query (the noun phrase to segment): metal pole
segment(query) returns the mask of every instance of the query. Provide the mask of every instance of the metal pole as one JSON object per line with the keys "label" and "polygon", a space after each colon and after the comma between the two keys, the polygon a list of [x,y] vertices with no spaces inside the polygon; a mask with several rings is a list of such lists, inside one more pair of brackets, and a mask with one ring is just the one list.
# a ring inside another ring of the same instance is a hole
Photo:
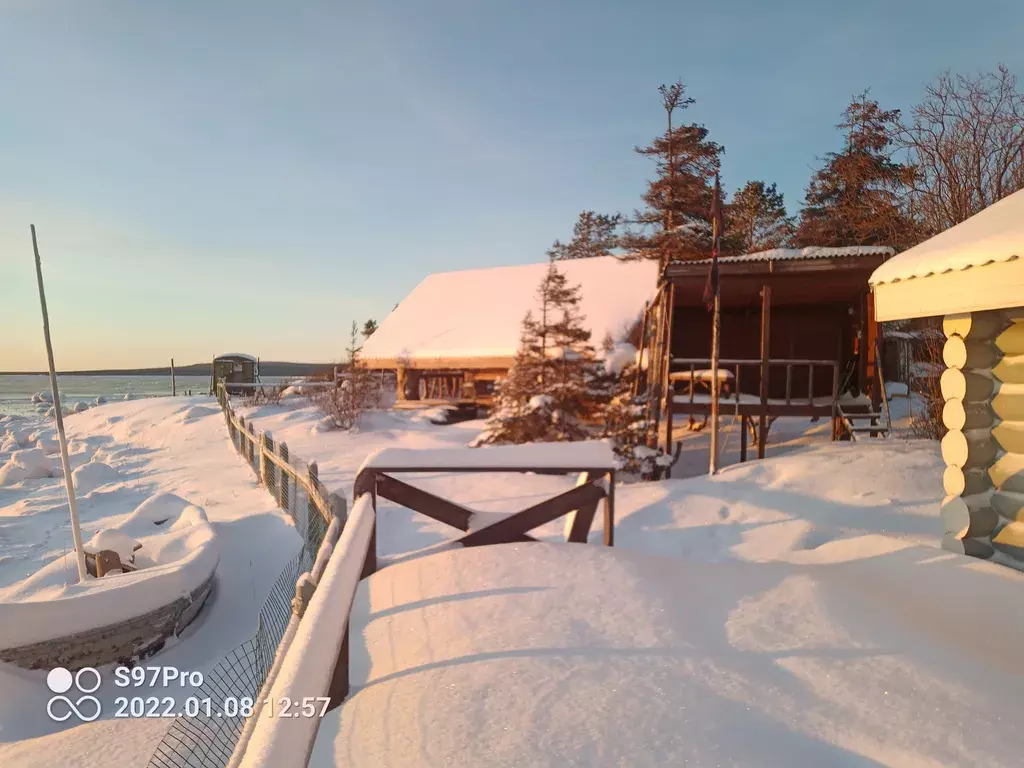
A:
{"label": "metal pole", "polygon": [[176,382],[175,373],[174,360],[172,357],[170,363],[170,368],[172,388],[172,396],[176,396]]}
{"label": "metal pole", "polygon": [[53,355],[40,258],[34,224],[30,225],[43,321],[44,334],[47,353],[52,397],[58,435],[65,486],[69,504],[71,523],[76,555],[79,582],[85,582],[87,575],[84,547],[80,528],[72,474],[68,453]]}

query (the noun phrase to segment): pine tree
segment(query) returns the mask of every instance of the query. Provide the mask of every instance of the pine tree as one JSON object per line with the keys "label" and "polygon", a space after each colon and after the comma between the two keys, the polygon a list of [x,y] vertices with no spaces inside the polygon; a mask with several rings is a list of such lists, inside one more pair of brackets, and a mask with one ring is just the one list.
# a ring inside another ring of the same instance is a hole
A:
{"label": "pine tree", "polygon": [[498,384],[493,410],[485,430],[474,444],[582,440],[589,436],[584,423],[595,415],[595,403],[588,387],[598,366],[590,340],[591,332],[584,327],[580,306],[580,286],[571,286],[553,261],[538,290],[538,316],[529,311],[522,321],[520,345],[508,376]]}
{"label": "pine tree", "polygon": [[368,338],[377,330],[378,326],[377,322],[373,319],[367,319],[363,325],[362,334],[364,338]]}
{"label": "pine tree", "polygon": [[913,241],[913,222],[903,209],[902,202],[907,186],[913,179],[913,169],[893,161],[892,140],[898,125],[900,110],[882,110],[877,101],[870,99],[866,91],[850,102],[837,129],[845,130],[846,145],[842,152],[827,154],[825,164],[811,179],[796,236],[797,244],[805,246],[889,245],[899,248]]}
{"label": "pine tree", "polygon": [[556,240],[547,253],[551,260],[567,260],[612,255],[619,245],[619,237],[616,231],[622,221],[621,215],[598,214],[588,210],[580,213],[575,225],[572,239],[566,245]]}
{"label": "pine tree", "polygon": [[734,195],[732,200],[725,208],[726,221],[725,236],[728,240],[725,250],[732,253],[753,253],[783,247],[789,244],[795,230],[793,217],[787,216],[783,195],[777,189],[776,184],[767,185],[762,181],[750,181]]}
{"label": "pine tree", "polygon": [[684,96],[686,86],[680,81],[668,86],[662,85],[659,89],[667,119],[667,130],[647,147],[635,147],[636,152],[653,160],[656,165],[656,174],[643,197],[646,209],[636,212],[634,224],[640,228],[624,235],[621,244],[635,257],[658,259],[663,266],[671,261],[693,258],[705,258],[711,249],[711,232],[710,213],[712,198],[711,180],[719,169],[724,147],[708,139],[708,129],[695,123],[676,126],[672,122],[675,113],[689,108],[695,101]]}

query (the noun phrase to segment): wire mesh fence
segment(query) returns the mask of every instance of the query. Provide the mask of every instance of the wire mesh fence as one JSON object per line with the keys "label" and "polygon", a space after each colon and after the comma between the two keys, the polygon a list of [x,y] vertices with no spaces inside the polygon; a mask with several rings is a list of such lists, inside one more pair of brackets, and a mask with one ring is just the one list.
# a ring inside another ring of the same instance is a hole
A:
{"label": "wire mesh fence", "polygon": [[[256,634],[233,649],[204,676],[204,683],[189,697],[199,702],[198,712],[176,718],[149,761],[150,768],[223,768],[229,761],[245,725],[245,721],[265,682],[290,619],[297,581],[300,575],[311,570],[328,528],[327,517],[321,506],[330,496],[319,480],[316,466],[289,456],[285,445],[282,458],[288,469],[267,460],[264,449],[275,450],[270,435],[261,435],[258,442],[252,425],[235,419],[225,396],[221,403],[228,421],[229,435],[238,452],[261,478],[281,508],[290,515],[303,542],[300,550],[286,565],[275,582],[259,614]],[[297,482],[300,472],[306,482]]]}

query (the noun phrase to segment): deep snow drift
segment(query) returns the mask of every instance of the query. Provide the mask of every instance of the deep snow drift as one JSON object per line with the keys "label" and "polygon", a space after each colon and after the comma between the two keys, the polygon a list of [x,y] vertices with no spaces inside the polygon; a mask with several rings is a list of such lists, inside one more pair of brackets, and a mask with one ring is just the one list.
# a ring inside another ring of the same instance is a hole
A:
{"label": "deep snow drift", "polygon": [[[422,556],[453,538],[457,532],[397,506],[381,504],[377,533],[381,564],[400,561],[359,588],[353,698],[341,711],[343,733],[322,738],[355,754],[376,745],[401,765],[407,756],[448,754],[471,741],[475,725],[529,727],[538,744],[571,753],[554,725],[580,725],[577,760],[625,754],[637,745],[610,727],[599,745],[592,738],[613,704],[645,711],[668,756],[683,755],[676,731],[702,750],[690,762],[720,763],[778,753],[794,764],[832,764],[832,759],[889,764],[1006,764],[1024,745],[1007,723],[1020,708],[1007,696],[1021,684],[1006,660],[1024,638],[1005,607],[1023,587],[1021,574],[939,550],[942,462],[935,444],[898,439],[830,445],[827,424],[781,419],[772,429],[774,459],[727,467],[717,476],[616,487],[616,554],[574,546],[572,567],[561,565],[548,545],[506,559],[499,548]],[[214,596],[184,637],[155,656],[152,662],[205,671],[254,630],[257,612],[281,567],[298,550],[299,537],[229,444],[223,419],[209,397],[116,402],[68,417],[74,468],[97,461],[117,472],[83,495],[81,509],[86,539],[107,528],[132,536],[167,512],[149,500],[166,492],[205,510],[223,548]],[[100,721],[71,728],[46,720],[44,675],[0,665],[0,765],[77,765],[95,762],[117,744],[119,765],[145,765],[167,720]],[[326,486],[349,497],[358,467],[373,450],[464,447],[481,431],[481,421],[437,426],[425,411],[369,413],[357,432],[321,431],[321,415],[298,400],[242,411],[303,459],[317,461]],[[0,587],[9,587],[71,550],[61,477],[45,477],[0,487]],[[435,474],[403,478],[475,510],[499,515],[519,510],[574,483],[574,477]],[[705,471],[704,433],[693,433],[675,476]],[[441,700],[455,708],[448,726],[417,708]],[[26,445],[11,446],[10,425],[0,428],[0,465]],[[512,730],[496,742],[492,757],[510,753],[517,735]],[[589,648],[608,663],[589,667],[587,654],[562,654],[571,647]],[[551,543],[564,537],[560,520],[537,531]],[[120,690],[106,684],[99,694],[108,712]],[[600,612],[592,605],[594,584],[608,588]],[[671,715],[655,714],[658,680]],[[583,600],[575,613],[557,614],[572,594]],[[476,594],[510,586],[530,588],[526,593]],[[445,566],[457,557],[478,558],[464,568]],[[467,688],[442,689],[438,673]],[[351,717],[366,730],[349,742]],[[420,637],[407,646],[410,621]],[[537,659],[538,646],[556,650]],[[517,684],[517,673],[538,685]]]}

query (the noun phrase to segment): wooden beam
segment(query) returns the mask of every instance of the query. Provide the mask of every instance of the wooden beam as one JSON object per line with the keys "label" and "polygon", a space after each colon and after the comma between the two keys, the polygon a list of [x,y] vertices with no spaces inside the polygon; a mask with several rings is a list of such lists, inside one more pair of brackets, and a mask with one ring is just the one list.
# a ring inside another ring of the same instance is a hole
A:
{"label": "wooden beam", "polygon": [[[675,389],[669,376],[672,371],[672,304],[676,294],[676,288],[675,283],[668,283],[668,312],[665,324],[667,327],[665,331],[665,369],[663,377],[665,381],[665,403],[659,407],[665,409],[665,454],[672,454],[672,399],[675,395]],[[668,467],[665,471],[665,477],[672,478],[672,467]]]}
{"label": "wooden beam", "polygon": [[[760,397],[762,409],[759,416],[758,435],[758,459],[763,459],[765,456],[768,426],[768,382],[770,366],[770,327],[771,305],[771,287],[766,284],[762,287],[761,325],[761,368]],[[813,366],[810,375],[813,379]]]}
{"label": "wooden beam", "polygon": [[376,488],[380,496],[462,531],[469,531],[474,515],[473,511],[384,474],[378,474]]}
{"label": "wooden beam", "polygon": [[615,499],[615,471],[609,472],[607,495],[604,506],[604,521],[603,542],[605,546],[610,547],[614,545],[615,509],[614,503]]}
{"label": "wooden beam", "polygon": [[606,496],[604,489],[592,483],[587,483],[521,511],[467,535],[455,542],[467,547],[511,542],[521,535],[574,510],[590,504],[595,504]]}
{"label": "wooden beam", "polygon": [[740,462],[742,463],[747,461],[747,440],[748,418],[746,415],[742,415],[741,418],[740,453]]}

